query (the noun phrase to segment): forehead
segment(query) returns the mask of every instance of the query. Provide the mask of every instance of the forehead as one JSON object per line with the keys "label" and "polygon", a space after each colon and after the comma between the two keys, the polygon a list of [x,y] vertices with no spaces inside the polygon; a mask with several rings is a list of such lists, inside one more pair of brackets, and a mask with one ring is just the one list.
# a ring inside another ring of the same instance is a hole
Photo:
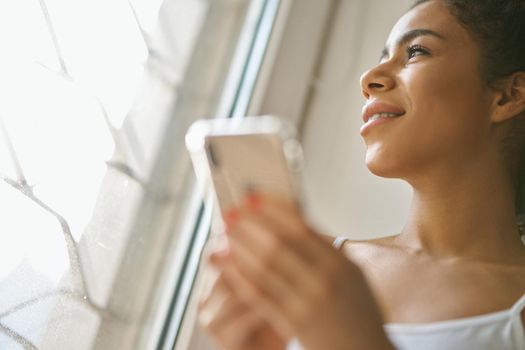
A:
{"label": "forehead", "polygon": [[448,40],[461,44],[471,41],[468,33],[459,23],[456,18],[452,15],[446,5],[442,1],[434,0],[422,4],[412,9],[402,16],[394,26],[388,38],[387,43],[388,47],[392,46],[403,34],[411,30],[418,29],[429,29],[440,34]]}

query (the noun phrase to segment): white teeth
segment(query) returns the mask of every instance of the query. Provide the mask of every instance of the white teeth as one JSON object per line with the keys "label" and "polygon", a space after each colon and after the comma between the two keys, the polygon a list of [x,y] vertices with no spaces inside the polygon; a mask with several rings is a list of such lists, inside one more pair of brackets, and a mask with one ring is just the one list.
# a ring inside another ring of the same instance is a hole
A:
{"label": "white teeth", "polygon": [[369,121],[373,121],[378,119],[381,118],[391,118],[399,116],[397,115],[399,114],[389,113],[377,113],[379,114],[375,114],[369,118]]}

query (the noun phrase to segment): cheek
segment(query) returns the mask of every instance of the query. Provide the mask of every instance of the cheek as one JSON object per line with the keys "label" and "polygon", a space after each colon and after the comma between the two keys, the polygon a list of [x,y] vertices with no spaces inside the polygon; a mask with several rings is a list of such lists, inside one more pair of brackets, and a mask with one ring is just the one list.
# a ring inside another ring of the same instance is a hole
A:
{"label": "cheek", "polygon": [[484,92],[483,85],[475,68],[449,62],[433,69],[428,69],[422,74],[409,80],[405,87],[411,102],[411,123],[405,124],[411,129],[407,131],[421,141],[439,149],[448,149],[452,148],[457,151],[459,147],[463,148],[476,147],[485,141],[488,123],[488,105]]}
{"label": "cheek", "polygon": [[484,99],[482,85],[475,72],[465,71],[465,67],[456,67],[452,66],[448,69],[428,69],[424,71],[405,73],[401,80],[403,85],[399,88],[406,94],[408,113],[400,123],[379,138],[367,143],[366,163],[371,172],[377,175],[387,177],[405,177],[415,169],[421,170],[438,163],[456,166],[480,150],[487,140],[487,105]]}

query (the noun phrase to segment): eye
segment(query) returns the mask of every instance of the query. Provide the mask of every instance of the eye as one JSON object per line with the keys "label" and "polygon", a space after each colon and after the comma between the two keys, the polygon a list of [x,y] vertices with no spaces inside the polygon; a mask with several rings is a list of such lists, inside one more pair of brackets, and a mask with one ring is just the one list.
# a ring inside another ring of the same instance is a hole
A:
{"label": "eye", "polygon": [[407,48],[407,52],[408,58],[409,60],[415,57],[422,55],[428,55],[429,53],[429,51],[420,45],[412,45]]}

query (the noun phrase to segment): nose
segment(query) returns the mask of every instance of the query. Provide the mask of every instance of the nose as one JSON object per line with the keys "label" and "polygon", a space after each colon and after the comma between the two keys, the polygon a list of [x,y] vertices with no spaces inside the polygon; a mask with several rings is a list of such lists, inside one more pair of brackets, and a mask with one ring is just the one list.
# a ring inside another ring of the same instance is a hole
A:
{"label": "nose", "polygon": [[365,99],[369,99],[372,95],[383,92],[391,90],[395,85],[395,79],[389,74],[385,68],[384,64],[381,64],[365,72],[360,78],[360,82],[362,93]]}

